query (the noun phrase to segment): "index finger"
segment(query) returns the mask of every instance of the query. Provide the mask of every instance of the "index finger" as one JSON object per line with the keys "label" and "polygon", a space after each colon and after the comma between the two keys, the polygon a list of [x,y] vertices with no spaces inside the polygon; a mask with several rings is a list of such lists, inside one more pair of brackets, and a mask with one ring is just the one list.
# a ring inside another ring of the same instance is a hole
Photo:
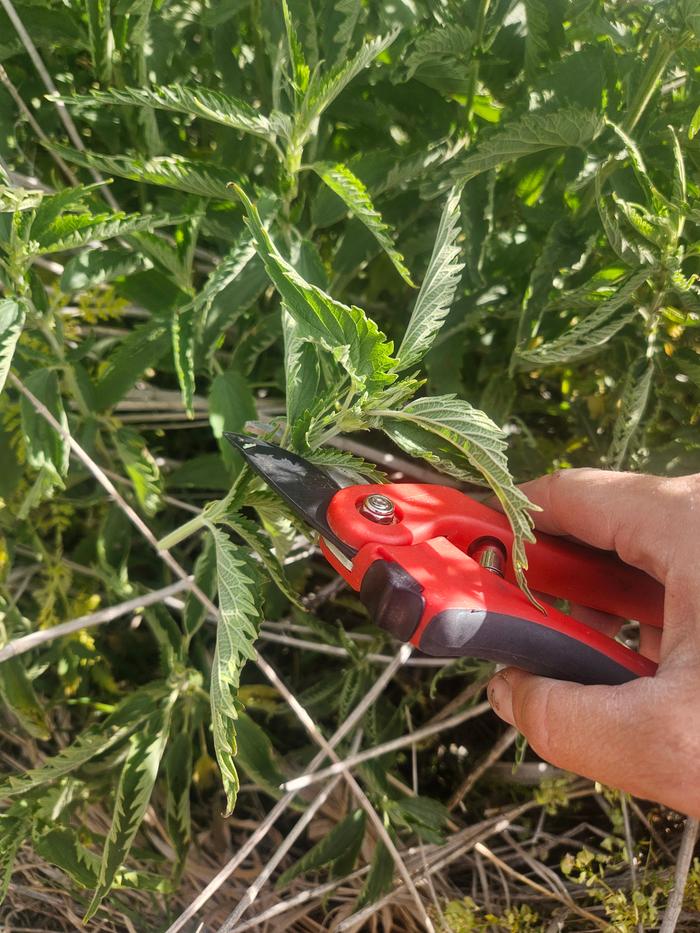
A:
{"label": "index finger", "polygon": [[520,488],[542,511],[533,514],[536,528],[552,534],[567,535],[598,548],[616,551],[622,560],[647,572],[661,582],[665,581],[678,549],[678,538],[687,517],[687,499],[677,493],[674,484],[680,481],[640,474],[612,472],[583,468],[559,471],[524,484]]}

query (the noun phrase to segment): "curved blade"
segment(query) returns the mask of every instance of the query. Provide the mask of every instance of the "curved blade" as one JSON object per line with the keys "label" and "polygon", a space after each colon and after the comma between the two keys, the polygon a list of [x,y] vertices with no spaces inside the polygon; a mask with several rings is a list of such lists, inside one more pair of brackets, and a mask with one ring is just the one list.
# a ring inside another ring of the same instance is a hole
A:
{"label": "curved blade", "polygon": [[334,534],[326,519],[327,510],[331,500],[341,487],[328,474],[298,455],[257,438],[225,431],[224,436],[243,457],[246,462],[290,507],[298,517],[317,531],[346,556],[352,558],[357,552]]}

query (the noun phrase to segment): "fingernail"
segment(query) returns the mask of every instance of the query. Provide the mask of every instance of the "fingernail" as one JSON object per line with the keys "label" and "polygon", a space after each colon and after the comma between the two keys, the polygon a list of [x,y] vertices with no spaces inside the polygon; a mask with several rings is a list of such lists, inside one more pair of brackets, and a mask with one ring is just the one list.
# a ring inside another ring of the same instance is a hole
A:
{"label": "fingernail", "polygon": [[506,678],[501,672],[493,677],[488,686],[487,695],[494,712],[501,718],[513,726],[514,720],[512,702],[512,689]]}

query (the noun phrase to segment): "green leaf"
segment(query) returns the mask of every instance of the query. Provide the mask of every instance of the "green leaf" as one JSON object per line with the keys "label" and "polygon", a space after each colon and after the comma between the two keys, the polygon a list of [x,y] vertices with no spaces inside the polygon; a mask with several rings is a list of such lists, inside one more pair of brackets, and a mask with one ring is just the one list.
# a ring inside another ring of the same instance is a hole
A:
{"label": "green leaf", "polygon": [[359,910],[363,906],[373,903],[391,890],[395,868],[392,856],[382,841],[376,844],[372,858],[370,869],[355,906],[355,910]]}
{"label": "green leaf", "polygon": [[407,369],[420,361],[431,346],[448,313],[459,283],[464,264],[458,261],[460,251],[457,241],[459,235],[460,205],[461,188],[457,185],[450,193],[444,206],[431,258],[405,333],[397,354],[399,370]]}
{"label": "green leaf", "polygon": [[456,166],[452,173],[454,183],[465,182],[481,173],[528,155],[552,149],[575,147],[585,149],[600,133],[604,127],[604,122],[595,112],[576,108],[568,108],[544,114],[536,113],[528,114],[515,123],[500,128],[477,148],[476,152],[468,156]]}
{"label": "green leaf", "polygon": [[359,51],[354,57],[341,62],[324,75],[317,71],[312,76],[300,110],[299,120],[303,129],[302,138],[307,138],[315,129],[315,123],[327,108],[357,75],[393,43],[398,35],[397,29],[387,35],[365,42]]}
{"label": "green leaf", "polygon": [[319,288],[306,282],[281,255],[261,223],[257,210],[242,190],[237,189],[246,209],[247,221],[268,274],[279,291],[285,306],[299,324],[299,338],[311,342],[331,353],[357,384],[370,390],[392,382],[394,377],[390,372],[394,362],[391,357],[392,345],[360,308],[343,305],[336,301]]}
{"label": "green leaf", "polygon": [[271,543],[260,530],[256,524],[238,512],[233,517],[229,517],[226,522],[236,534],[240,536],[261,561],[271,578],[279,589],[292,604],[303,610],[303,605],[287,579],[284,569],[272,551]]}
{"label": "green leaf", "polygon": [[596,352],[636,316],[638,310],[634,308],[619,315],[620,310],[634,300],[635,293],[646,281],[653,270],[642,269],[628,277],[610,298],[598,304],[596,308],[567,330],[560,337],[531,348],[518,348],[517,358],[521,365],[531,367],[561,363],[566,363],[581,359]]}
{"label": "green leaf", "polygon": [[219,445],[224,461],[229,468],[238,471],[242,464],[241,458],[223,438],[224,432],[239,432],[244,430],[245,423],[256,419],[257,413],[254,399],[245,377],[235,370],[230,370],[220,374],[212,381],[209,397],[209,419],[214,436],[219,441]]}
{"label": "green leaf", "polygon": [[[57,484],[61,484],[60,477],[65,476],[68,470],[70,450],[68,442],[48,422],[34,407],[31,401],[23,395],[20,403],[27,455],[27,462],[36,470],[48,469],[54,476]],[[49,369],[32,371],[25,379],[25,386],[38,400],[44,404],[63,428],[68,430],[68,423],[62,400],[58,377],[55,372]]]}
{"label": "green leaf", "polygon": [[188,731],[181,731],[170,743],[164,762],[166,782],[166,824],[169,835],[178,857],[177,874],[182,870],[191,839],[190,789],[192,782],[192,737]]}
{"label": "green leaf", "polygon": [[85,0],[86,5],[90,43],[95,70],[101,83],[105,85],[110,83],[112,75],[112,57],[114,49],[114,42],[111,29],[111,0]]}
{"label": "green leaf", "polygon": [[5,702],[17,719],[21,727],[32,737],[43,740],[49,740],[50,734],[46,714],[40,703],[33,686],[22,663],[19,658],[11,658],[0,664],[0,694]]}
{"label": "green leaf", "polygon": [[357,809],[338,823],[316,844],[279,877],[276,883],[276,889],[283,888],[299,876],[322,867],[331,865],[342,859],[347,873],[351,871],[360,849],[365,834],[366,818],[363,810]]}
{"label": "green leaf", "polygon": [[285,356],[286,408],[288,425],[293,426],[304,413],[312,408],[318,397],[321,376],[318,357],[314,346],[299,337],[299,324],[287,310],[283,308],[282,316]]}
{"label": "green leaf", "polygon": [[172,339],[174,363],[182,395],[183,406],[189,419],[194,419],[194,412],[193,403],[196,386],[194,349],[195,321],[195,309],[191,304],[183,308],[176,310],[172,319]]}
{"label": "green leaf", "polygon": [[4,900],[8,890],[18,851],[31,834],[31,821],[27,818],[17,817],[4,812],[0,817],[0,904]]}
{"label": "green leaf", "polygon": [[161,702],[165,692],[163,684],[154,684],[136,691],[120,702],[112,713],[103,720],[85,729],[72,744],[63,749],[56,755],[46,760],[41,767],[29,770],[21,775],[8,777],[0,785],[0,798],[27,794],[31,790],[43,786],[77,770],[94,758],[105,753],[122,743],[152,715],[154,703]]}
{"label": "green leaf", "polygon": [[0,214],[34,210],[39,206],[44,196],[44,191],[33,189],[26,189],[7,184],[0,183]]}
{"label": "green leaf", "polygon": [[[214,539],[210,536],[205,536],[202,549],[195,563],[194,574],[194,580],[198,588],[212,600],[216,592],[216,553]],[[183,628],[189,640],[207,619],[207,609],[193,593],[188,590],[183,613]]]}
{"label": "green leaf", "polygon": [[226,815],[231,813],[235,805],[239,784],[235,766],[236,744],[235,721],[238,717],[236,696],[240,681],[240,674],[245,662],[255,657],[254,643],[257,637],[259,614],[257,608],[257,589],[244,549],[234,545],[225,533],[212,526],[210,530],[215,540],[220,617],[211,675],[210,691],[214,745],[227,800]]}
{"label": "green leaf", "polygon": [[285,779],[278,762],[274,748],[267,733],[249,716],[243,710],[239,710],[236,726],[236,764],[257,784],[275,799],[279,799],[282,795],[280,788]]}
{"label": "green leaf", "polygon": [[201,86],[196,87],[174,84],[149,88],[111,88],[106,91],[94,91],[89,95],[63,98],[65,103],[83,105],[87,104],[132,105],[182,113],[200,117],[240,131],[268,139],[273,136],[269,120],[242,100]]}
{"label": "green leaf", "polygon": [[376,483],[382,483],[387,481],[386,473],[373,463],[362,458],[335,448],[327,447],[314,449],[305,453],[306,459],[315,464],[331,470],[336,470],[345,475],[356,478],[358,485],[365,482]]}
{"label": "green leaf", "polygon": [[129,738],[127,755],[122,768],[117,789],[113,819],[102,856],[98,884],[84,918],[85,923],[95,914],[101,903],[111,889],[117,874],[129,852],[137,832],[143,820],[149,803],[169,734],[171,714],[176,694],[172,695],[153,713],[139,730],[134,732]]}
{"label": "green leaf", "polygon": [[700,130],[700,106],[699,104],[690,121],[688,129],[688,139],[691,141]]}
{"label": "green leaf", "polygon": [[38,255],[78,248],[94,241],[101,241],[143,230],[151,230],[164,226],[171,226],[179,222],[180,218],[167,216],[116,213],[95,215],[87,213],[82,215],[68,214],[58,218],[43,231],[38,241]]}
{"label": "green leaf", "polygon": [[102,173],[130,179],[138,182],[171,188],[208,198],[226,201],[236,200],[236,196],[227,187],[230,182],[239,178],[237,173],[206,162],[195,161],[181,156],[155,156],[148,158],[124,155],[110,156],[87,151],[82,152],[52,142],[51,149],[68,161],[89,168],[93,168]]}
{"label": "green leaf", "polygon": [[166,326],[156,321],[149,321],[136,327],[119,344],[108,360],[105,371],[95,388],[98,410],[103,411],[116,405],[123,397],[147,368],[154,365],[166,351],[169,343]]}
{"label": "green leaf", "polygon": [[[471,469],[481,474],[497,496],[514,532],[512,551],[513,568],[520,585],[525,588],[524,572],[528,568],[524,543],[535,541],[532,531],[533,524],[529,511],[535,508],[515,484],[509,471],[506,456],[507,443],[504,433],[484,413],[474,408],[467,402],[450,395],[415,399],[400,411],[376,412],[382,419],[382,429],[408,454],[421,456],[444,469],[446,461],[455,463],[458,469],[456,475],[462,475],[459,469],[461,459],[466,461]],[[437,455],[433,452],[435,437],[447,443]]]}
{"label": "green leaf", "polygon": [[152,264],[149,260],[136,252],[120,248],[113,248],[105,250],[96,249],[84,250],[69,259],[60,278],[60,289],[66,294],[77,291],[84,291],[136,272],[151,268]]}
{"label": "green leaf", "polygon": [[414,286],[410,274],[403,261],[403,257],[396,248],[394,242],[394,235],[375,208],[368,192],[364,185],[347,166],[340,163],[319,162],[313,165],[313,169],[330,189],[341,198],[350,211],[364,224],[384,250],[396,269],[407,284]]}
{"label": "green leaf", "polygon": [[289,56],[292,67],[292,81],[295,91],[299,94],[303,94],[307,89],[310,76],[310,68],[306,61],[303,50],[291,18],[287,0],[282,0],[282,8],[289,50]]}
{"label": "green leaf", "polygon": [[193,301],[193,306],[197,314],[206,314],[217,295],[231,284],[236,281],[256,254],[255,246],[247,231],[238,238],[231,249],[217,265]]}
{"label": "green leaf", "polygon": [[432,66],[449,58],[464,62],[470,58],[473,41],[473,33],[469,28],[455,23],[446,23],[437,27],[421,30],[405,60],[407,68],[407,79],[411,79],[424,66]]}
{"label": "green leaf", "polygon": [[34,844],[37,852],[40,856],[66,873],[75,883],[84,888],[93,888],[97,885],[100,860],[96,854],[81,844],[77,837],[70,829],[59,827],[50,829],[38,836]]}
{"label": "green leaf", "polygon": [[0,304],[0,393],[2,391],[10,369],[16,346],[24,325],[26,313],[24,304],[12,299],[1,299]]}
{"label": "green leaf", "polygon": [[143,438],[134,430],[122,427],[116,430],[113,435],[116,450],[133,485],[135,495],[144,512],[151,517],[162,507],[162,482],[159,468],[155,459],[149,451]]}
{"label": "green leaf", "polygon": [[629,446],[640,425],[649,402],[654,374],[653,362],[645,361],[643,369],[639,372],[640,366],[632,367],[625,382],[620,400],[619,412],[613,430],[613,436],[606,460],[616,470],[622,469],[628,454]]}

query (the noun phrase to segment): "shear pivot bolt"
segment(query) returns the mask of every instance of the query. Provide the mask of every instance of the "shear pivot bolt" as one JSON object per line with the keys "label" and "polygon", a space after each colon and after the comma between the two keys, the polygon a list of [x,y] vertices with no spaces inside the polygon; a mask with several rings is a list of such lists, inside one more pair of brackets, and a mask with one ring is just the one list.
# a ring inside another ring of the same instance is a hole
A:
{"label": "shear pivot bolt", "polygon": [[395,509],[394,504],[388,497],[381,494],[370,494],[364,500],[360,508],[361,514],[366,518],[376,523],[383,524],[390,524],[394,521]]}

